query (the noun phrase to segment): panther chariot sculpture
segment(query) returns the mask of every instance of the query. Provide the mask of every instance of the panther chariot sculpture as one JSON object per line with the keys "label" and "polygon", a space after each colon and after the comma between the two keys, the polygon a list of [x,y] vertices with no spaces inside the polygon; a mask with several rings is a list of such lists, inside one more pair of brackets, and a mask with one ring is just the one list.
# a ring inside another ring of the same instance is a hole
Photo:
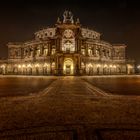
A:
{"label": "panther chariot sculpture", "polygon": [[63,23],[74,23],[73,16],[72,12],[67,10],[66,10],[63,15],[64,19],[63,18]]}

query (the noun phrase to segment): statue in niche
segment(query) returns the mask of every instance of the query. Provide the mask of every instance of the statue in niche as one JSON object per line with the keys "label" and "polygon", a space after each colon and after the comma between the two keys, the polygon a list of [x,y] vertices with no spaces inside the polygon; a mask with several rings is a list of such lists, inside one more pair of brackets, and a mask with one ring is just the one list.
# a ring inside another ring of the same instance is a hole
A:
{"label": "statue in niche", "polygon": [[15,55],[15,51],[11,49],[10,51],[10,55],[13,56]]}
{"label": "statue in niche", "polygon": [[80,21],[78,17],[76,23],[76,24],[80,24]]}

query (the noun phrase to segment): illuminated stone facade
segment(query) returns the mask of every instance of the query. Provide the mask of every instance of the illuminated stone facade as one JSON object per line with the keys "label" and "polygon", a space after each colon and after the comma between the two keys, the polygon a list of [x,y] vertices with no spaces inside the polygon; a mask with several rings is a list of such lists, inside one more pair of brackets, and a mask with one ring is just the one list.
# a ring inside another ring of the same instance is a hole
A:
{"label": "illuminated stone facade", "polygon": [[35,38],[31,41],[24,42],[20,43],[8,43],[8,61],[1,61],[0,69],[0,73],[3,74],[39,75],[100,75],[121,74],[134,74],[134,61],[130,61],[126,60],[125,51],[127,45],[118,44],[114,45],[104,41],[100,39],[101,34],[93,30],[82,27],[78,18],[75,22],[71,11],[65,11],[63,15],[63,20],[58,19],[56,23],[55,27],[43,29],[35,33]]}

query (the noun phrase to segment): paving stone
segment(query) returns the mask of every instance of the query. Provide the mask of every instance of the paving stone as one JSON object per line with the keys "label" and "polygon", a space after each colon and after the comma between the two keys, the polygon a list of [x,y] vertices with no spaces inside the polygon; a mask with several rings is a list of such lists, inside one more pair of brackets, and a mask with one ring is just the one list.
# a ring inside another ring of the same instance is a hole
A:
{"label": "paving stone", "polygon": [[9,140],[13,140],[17,139],[26,140],[30,139],[32,140],[37,139],[37,140],[41,139],[56,140],[62,139],[71,140],[102,140],[100,139],[106,140],[114,138],[122,140],[125,133],[125,138],[133,138],[133,140],[139,139],[140,125],[140,110],[139,112],[140,104],[140,97],[134,96],[134,97],[111,95],[95,87],[83,80],[79,77],[62,77],[52,82],[52,84],[42,92],[37,94],[20,97],[12,97],[0,99],[0,139]]}

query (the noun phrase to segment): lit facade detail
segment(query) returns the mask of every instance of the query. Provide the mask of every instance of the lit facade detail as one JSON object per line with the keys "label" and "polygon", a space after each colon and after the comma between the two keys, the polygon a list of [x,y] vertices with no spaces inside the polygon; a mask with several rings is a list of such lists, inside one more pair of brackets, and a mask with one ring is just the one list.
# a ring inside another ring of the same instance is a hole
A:
{"label": "lit facade detail", "polygon": [[75,21],[71,12],[66,10],[63,15],[63,20],[58,19],[55,26],[56,27],[43,29],[35,33],[35,38],[31,41],[24,42],[18,43],[8,43],[8,59],[6,60],[0,61],[0,74],[31,75],[101,75],[122,74],[134,74],[134,61],[127,60],[125,54],[126,45],[120,44],[113,45],[105,41],[101,40],[101,34],[93,30],[85,28],[81,25],[79,19]]}

